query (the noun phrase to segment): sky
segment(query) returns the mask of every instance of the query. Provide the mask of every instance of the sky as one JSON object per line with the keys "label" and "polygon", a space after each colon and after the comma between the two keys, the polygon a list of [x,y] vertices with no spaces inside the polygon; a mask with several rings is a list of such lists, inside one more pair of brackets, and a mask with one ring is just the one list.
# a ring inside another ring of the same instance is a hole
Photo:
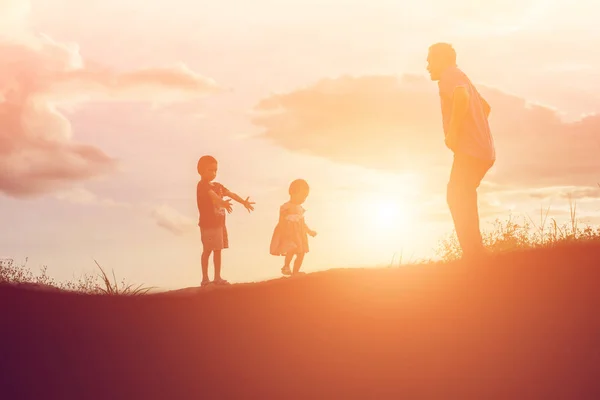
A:
{"label": "sky", "polygon": [[68,280],[95,271],[94,260],[126,281],[166,288],[197,286],[200,281],[200,241],[195,200],[196,164],[200,155],[211,154],[219,160],[218,181],[240,196],[256,201],[256,211],[250,215],[238,204],[228,219],[231,248],[224,253],[224,277],[235,283],[277,277],[283,260],[269,255],[269,242],[290,182],[299,177],[309,181],[312,191],[305,205],[307,223],[318,232],[302,269],[309,272],[338,267],[389,265],[392,259],[408,261],[435,256],[432,250],[453,229],[444,196],[452,157],[443,142],[437,85],[429,80],[425,71],[428,46],[438,41],[452,42],[458,53],[458,63],[492,106],[490,120],[499,158],[479,189],[483,230],[496,218],[539,216],[540,208],[552,207],[550,214],[559,221],[569,218],[569,197],[577,201],[577,213],[584,223],[600,223],[599,138],[600,59],[594,45],[600,37],[599,7],[591,1],[542,0],[476,2],[431,0],[417,2],[338,0],[223,1],[206,4],[184,0],[105,0],[97,3],[74,0],[0,0],[0,221],[0,256],[23,260],[34,270],[44,265],[56,280]]}

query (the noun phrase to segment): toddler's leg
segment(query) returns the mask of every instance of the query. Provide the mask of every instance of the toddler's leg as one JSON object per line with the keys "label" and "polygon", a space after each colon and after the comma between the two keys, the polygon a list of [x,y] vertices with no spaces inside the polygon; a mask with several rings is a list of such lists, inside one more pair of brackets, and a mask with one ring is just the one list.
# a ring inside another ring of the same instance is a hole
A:
{"label": "toddler's leg", "polygon": [[206,282],[209,281],[208,272],[208,268],[209,260],[212,250],[208,250],[204,249],[201,257],[202,277],[202,282]]}
{"label": "toddler's leg", "polygon": [[289,253],[285,255],[285,263],[281,271],[283,275],[291,275],[290,265],[293,257],[294,255],[293,253]]}
{"label": "toddler's leg", "polygon": [[292,260],[294,256],[294,254],[292,253],[288,254],[286,254],[285,259],[284,269],[285,268],[289,268]]}
{"label": "toddler's leg", "polygon": [[298,253],[297,255],[296,253],[296,258],[294,264],[293,273],[295,274],[299,272],[303,262],[304,256],[306,254],[302,253]]}

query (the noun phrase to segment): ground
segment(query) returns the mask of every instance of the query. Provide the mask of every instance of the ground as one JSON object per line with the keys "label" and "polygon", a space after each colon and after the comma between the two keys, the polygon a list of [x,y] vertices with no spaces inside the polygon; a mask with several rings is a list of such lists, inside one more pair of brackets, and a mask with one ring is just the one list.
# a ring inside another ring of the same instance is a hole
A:
{"label": "ground", "polygon": [[600,289],[600,244],[576,244],[496,255],[486,264],[464,265],[459,262],[377,269],[340,269],[310,274],[302,277],[204,290],[190,290],[137,297],[76,295],[0,286],[0,380],[3,399],[230,399],[389,399],[577,399],[600,398],[597,368],[600,363]]}

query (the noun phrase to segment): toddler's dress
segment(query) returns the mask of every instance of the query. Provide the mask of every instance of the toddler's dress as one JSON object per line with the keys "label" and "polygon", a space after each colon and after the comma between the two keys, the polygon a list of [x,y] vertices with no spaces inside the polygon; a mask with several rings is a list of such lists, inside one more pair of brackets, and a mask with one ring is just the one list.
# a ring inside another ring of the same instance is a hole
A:
{"label": "toddler's dress", "polygon": [[299,254],[309,252],[308,239],[307,235],[308,229],[305,222],[304,217],[305,210],[301,205],[288,202],[280,206],[280,214],[279,221],[274,230],[270,246],[270,254],[277,256],[284,256],[288,254]]}

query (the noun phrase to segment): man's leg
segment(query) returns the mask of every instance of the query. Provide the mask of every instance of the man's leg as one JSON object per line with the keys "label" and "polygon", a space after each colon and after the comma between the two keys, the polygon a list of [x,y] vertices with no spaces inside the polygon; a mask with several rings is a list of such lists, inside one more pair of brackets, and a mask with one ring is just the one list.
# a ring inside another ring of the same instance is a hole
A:
{"label": "man's leg", "polygon": [[467,223],[469,235],[472,239],[471,242],[473,247],[471,250],[475,255],[480,254],[485,250],[482,239],[480,228],[480,221],[478,209],[478,196],[477,192],[482,180],[488,171],[493,166],[493,161],[482,160],[474,158],[471,158],[471,166],[469,176],[469,185],[470,201],[468,211],[468,218]]}
{"label": "man's leg", "polygon": [[447,202],[453,221],[458,241],[460,246],[463,250],[467,245],[464,226],[464,214],[463,210],[464,205],[463,198],[463,194],[465,185],[464,174],[464,160],[458,156],[456,154],[454,157],[449,180],[447,187]]}
{"label": "man's leg", "polygon": [[448,185],[447,200],[454,223],[457,236],[463,252],[463,256],[468,256],[479,253],[483,250],[482,240],[479,223],[477,190],[482,179],[491,166],[492,162],[488,162],[464,155],[459,154],[455,156]]}

